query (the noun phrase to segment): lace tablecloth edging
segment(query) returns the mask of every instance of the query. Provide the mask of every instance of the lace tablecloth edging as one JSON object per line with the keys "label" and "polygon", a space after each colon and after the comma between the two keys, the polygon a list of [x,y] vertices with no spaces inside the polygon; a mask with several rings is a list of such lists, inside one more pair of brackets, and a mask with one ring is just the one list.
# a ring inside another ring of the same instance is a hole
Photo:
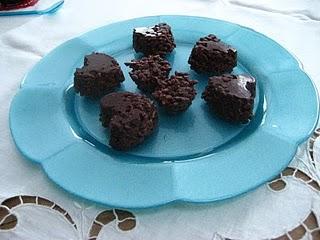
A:
{"label": "lace tablecloth edging", "polygon": [[[299,185],[311,191],[310,198],[310,209],[306,209],[307,216],[301,216],[301,220],[295,223],[294,227],[290,229],[285,229],[282,234],[275,236],[261,236],[261,239],[270,239],[277,240],[290,239],[294,240],[303,239],[313,239],[315,240],[320,238],[320,228],[319,224],[320,208],[319,204],[320,188],[319,180],[316,177],[318,162],[317,158],[318,154],[318,139],[320,131],[318,128],[307,143],[300,147],[294,160],[277,178],[261,187],[268,191],[270,195],[283,193],[292,184]],[[50,214],[54,214],[57,218],[62,218],[65,224],[71,225],[75,235],[82,239],[92,240],[101,239],[105,228],[108,228],[111,224],[114,230],[119,233],[132,231],[136,228],[140,228],[137,224],[141,210],[136,213],[129,211],[117,209],[109,209],[98,212],[86,228],[87,233],[82,236],[76,223],[81,219],[76,218],[61,206],[46,198],[40,196],[18,195],[3,200],[0,206],[0,234],[6,232],[15,231],[19,231],[19,227],[20,218],[18,208],[31,207],[37,211],[49,210]],[[217,230],[213,235],[212,239],[229,240],[243,239],[244,236],[234,238],[224,233],[221,233]],[[306,160],[312,162],[311,166],[306,164]],[[157,218],[157,213],[153,212],[154,218]],[[80,225],[85,224],[80,221]],[[140,221],[140,225],[145,224]],[[300,197],[298,195],[291,197]],[[208,208],[207,204],[204,208]]]}

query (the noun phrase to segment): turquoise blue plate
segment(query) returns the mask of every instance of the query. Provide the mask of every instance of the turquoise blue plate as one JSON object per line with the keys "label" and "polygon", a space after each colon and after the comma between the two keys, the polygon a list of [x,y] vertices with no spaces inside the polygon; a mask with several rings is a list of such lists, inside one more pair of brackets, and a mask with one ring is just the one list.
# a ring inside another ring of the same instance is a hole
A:
{"label": "turquoise blue plate", "polygon": [[[313,83],[300,67],[298,61],[277,43],[263,35],[247,28],[224,21],[190,16],[154,16],[125,21],[105,26],[62,44],[41,60],[26,76],[19,91],[12,102],[10,113],[10,127],[16,145],[25,158],[40,164],[50,179],[71,193],[96,202],[112,206],[130,208],[139,208],[155,206],[175,201],[206,202],[226,199],[246,192],[253,189],[274,177],[286,167],[295,154],[297,148],[311,133],[315,127],[318,119],[318,96]],[[160,22],[166,22],[171,25],[178,46],[168,58],[173,67],[173,71],[177,70],[190,73],[192,78],[200,80],[197,86],[198,94],[191,107],[184,113],[174,116],[168,116],[160,110],[159,129],[140,146],[128,152],[119,152],[109,148],[107,131],[99,123],[99,102],[80,97],[75,93],[72,85],[75,68],[82,65],[84,55],[96,51],[108,53],[116,58],[124,71],[126,79],[119,91],[128,91],[139,92],[130,77],[124,63],[135,58],[131,40],[133,27],[153,25]],[[215,34],[238,50],[238,66],[234,69],[234,73],[247,73],[254,76],[258,83],[258,92],[255,102],[254,118],[248,125],[232,125],[219,119],[209,111],[201,96],[208,79],[188,69],[187,59],[194,44],[200,37],[211,33]]]}
{"label": "turquoise blue plate", "polygon": [[22,9],[14,10],[4,11],[0,11],[0,17],[5,16],[3,17],[12,16],[31,15],[39,15],[52,14],[56,12],[61,8],[64,3],[64,0],[61,0],[57,2],[48,7],[48,8],[40,10],[20,10]]}

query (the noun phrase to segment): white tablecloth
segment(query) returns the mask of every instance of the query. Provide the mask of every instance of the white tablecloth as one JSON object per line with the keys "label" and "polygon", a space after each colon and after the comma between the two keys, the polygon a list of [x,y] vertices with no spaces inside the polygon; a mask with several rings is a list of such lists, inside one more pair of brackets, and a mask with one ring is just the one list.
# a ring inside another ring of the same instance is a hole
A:
{"label": "white tablecloth", "polygon": [[319,65],[320,45],[320,2],[316,0],[270,0],[263,3],[252,0],[175,0],[168,1],[126,0],[109,1],[95,0],[67,0],[62,9],[53,15],[34,17],[4,17],[0,18],[0,152],[0,228],[0,240],[18,239],[29,240],[46,239],[60,240],[69,239],[173,239],[201,239],[205,240],[222,239],[320,239],[320,185],[318,132],[306,143],[300,146],[297,155],[287,170],[275,181],[264,185],[250,193],[231,200],[203,205],[179,204],[144,210],[119,211],[75,198],[51,183],[38,165],[32,164],[21,157],[15,147],[9,131],[8,114],[11,99],[18,90],[21,79],[31,67],[52,49],[66,40],[92,29],[112,22],[135,17],[164,14],[198,15],[226,20],[250,27],[276,40],[301,60],[305,70],[315,82],[320,87],[320,69]]}

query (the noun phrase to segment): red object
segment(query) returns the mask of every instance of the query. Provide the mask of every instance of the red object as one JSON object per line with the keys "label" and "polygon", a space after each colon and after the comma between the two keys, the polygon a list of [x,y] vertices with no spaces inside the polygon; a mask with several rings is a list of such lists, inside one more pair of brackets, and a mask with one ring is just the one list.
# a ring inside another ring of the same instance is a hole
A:
{"label": "red object", "polygon": [[11,4],[3,5],[5,4],[0,4],[0,11],[11,10],[17,9],[24,8],[28,7],[33,6],[39,1],[37,0],[22,0],[20,3],[16,4]]}

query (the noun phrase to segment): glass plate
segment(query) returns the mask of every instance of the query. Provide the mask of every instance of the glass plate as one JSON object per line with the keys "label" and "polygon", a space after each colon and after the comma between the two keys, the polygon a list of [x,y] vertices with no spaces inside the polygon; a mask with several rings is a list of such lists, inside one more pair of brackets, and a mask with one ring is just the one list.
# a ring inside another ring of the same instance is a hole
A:
{"label": "glass plate", "polygon": [[[318,96],[313,83],[300,67],[296,59],[277,43],[263,35],[247,28],[224,21],[198,17],[184,16],[153,16],[124,21],[99,28],[67,42],[56,48],[39,62],[26,76],[19,91],[12,102],[10,113],[10,126],[15,143],[24,157],[40,164],[51,180],[66,190],[81,197],[112,206],[130,208],[139,208],[159,205],[174,201],[205,202],[220,200],[239,195],[253,189],[274,177],[286,167],[295,154],[298,145],[310,135],[315,127],[318,119]],[[159,129],[141,145],[128,152],[119,152],[111,149],[108,144],[108,134],[99,121],[99,102],[80,97],[73,90],[73,74],[76,67],[82,66],[84,56],[94,51],[107,53],[115,57],[123,69],[126,79],[119,91],[128,91],[139,92],[130,77],[124,63],[136,57],[132,46],[132,32],[134,27],[151,26],[160,22],[165,22],[172,26],[177,47],[168,58],[175,70],[191,73],[191,77],[200,81],[196,86],[198,94],[192,105],[186,112],[173,116],[168,116],[160,110]],[[189,69],[187,59],[195,42],[201,37],[211,33],[215,34],[238,50],[238,66],[234,69],[234,73],[248,73],[255,77],[258,83],[257,96],[255,100],[255,116],[248,125],[233,125],[220,120],[210,112],[200,96],[207,83],[207,77],[198,75]]]}

